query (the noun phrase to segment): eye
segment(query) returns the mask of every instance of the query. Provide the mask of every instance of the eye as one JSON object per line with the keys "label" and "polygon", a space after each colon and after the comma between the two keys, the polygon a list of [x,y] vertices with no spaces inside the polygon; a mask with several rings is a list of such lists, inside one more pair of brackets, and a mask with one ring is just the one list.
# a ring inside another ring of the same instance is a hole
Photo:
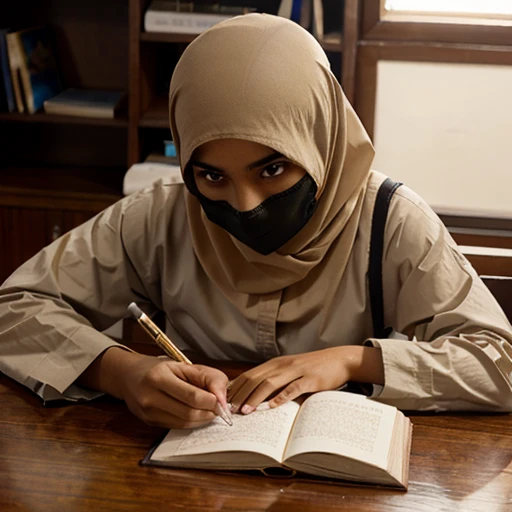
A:
{"label": "eye", "polygon": [[285,170],[285,163],[273,163],[264,168],[261,174],[262,177],[267,178],[272,178],[281,175]]}
{"label": "eye", "polygon": [[198,172],[197,175],[201,178],[213,183],[217,183],[223,180],[224,179],[223,174],[212,171],[204,170]]}

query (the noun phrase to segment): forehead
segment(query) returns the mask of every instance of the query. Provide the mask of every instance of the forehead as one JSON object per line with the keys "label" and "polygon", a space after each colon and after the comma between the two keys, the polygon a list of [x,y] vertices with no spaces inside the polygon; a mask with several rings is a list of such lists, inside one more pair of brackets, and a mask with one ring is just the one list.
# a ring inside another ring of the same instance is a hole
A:
{"label": "forehead", "polygon": [[249,163],[264,157],[276,151],[271,148],[255,142],[239,139],[217,139],[202,144],[193,151],[192,160],[198,160],[209,163],[222,162],[226,164],[233,163]]}

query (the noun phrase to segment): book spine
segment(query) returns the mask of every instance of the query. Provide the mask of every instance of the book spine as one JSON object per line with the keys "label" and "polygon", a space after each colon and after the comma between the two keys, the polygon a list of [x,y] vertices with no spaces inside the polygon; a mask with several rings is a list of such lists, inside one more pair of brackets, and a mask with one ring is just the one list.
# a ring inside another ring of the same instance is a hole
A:
{"label": "book spine", "polygon": [[6,100],[7,112],[13,112],[17,109],[16,107],[9,63],[7,48],[7,42],[6,37],[8,31],[4,30],[0,32],[0,60],[1,72],[4,84],[4,92]]}
{"label": "book spine", "polygon": [[7,48],[10,72],[15,99],[18,112],[23,113],[25,110],[20,81],[20,74],[19,76],[21,56],[18,51],[16,33],[6,34]]}
{"label": "book spine", "polygon": [[293,0],[292,4],[292,8],[290,18],[293,22],[300,23],[301,12],[302,6],[302,0]]}
{"label": "book spine", "polygon": [[217,23],[232,18],[234,15],[226,14],[214,14],[186,12],[172,12],[154,11],[148,10],[145,15],[144,20],[144,27],[146,32],[159,32],[172,33],[195,34],[203,32]]}
{"label": "book spine", "polygon": [[300,25],[304,28],[308,30],[310,29],[311,23],[312,4],[311,0],[303,0],[301,8]]}
{"label": "book spine", "polygon": [[293,4],[293,0],[281,0],[278,10],[277,15],[291,20],[291,16]]}
{"label": "book spine", "polygon": [[313,30],[312,30],[314,37],[319,40],[323,39],[324,33],[324,21],[323,4],[323,0],[313,0]]}
{"label": "book spine", "polygon": [[20,33],[14,33],[19,59],[19,71],[27,109],[30,114],[34,114],[36,110],[34,103],[34,98],[30,76],[30,72],[28,68],[28,58],[24,48],[22,39]]}

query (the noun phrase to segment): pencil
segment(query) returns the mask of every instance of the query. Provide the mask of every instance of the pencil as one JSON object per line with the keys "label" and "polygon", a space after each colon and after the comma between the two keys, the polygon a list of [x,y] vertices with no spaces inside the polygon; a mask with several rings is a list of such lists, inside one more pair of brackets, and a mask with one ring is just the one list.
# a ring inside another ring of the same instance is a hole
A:
{"label": "pencil", "polygon": [[[152,320],[133,302],[128,307],[128,311],[135,317],[138,322],[150,336],[157,345],[172,359],[179,362],[184,362],[187,364],[193,364]],[[233,425],[231,414],[227,409],[223,408],[221,404],[217,401],[215,412],[218,416],[226,422],[229,426]]]}

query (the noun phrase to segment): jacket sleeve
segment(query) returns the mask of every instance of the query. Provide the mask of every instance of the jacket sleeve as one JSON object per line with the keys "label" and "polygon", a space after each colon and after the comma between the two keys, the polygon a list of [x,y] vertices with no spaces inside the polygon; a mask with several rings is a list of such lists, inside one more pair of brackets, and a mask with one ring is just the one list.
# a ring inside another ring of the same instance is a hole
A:
{"label": "jacket sleeve", "polygon": [[[142,266],[138,270],[127,254],[123,237],[123,223],[128,213],[150,200],[148,194],[136,194],[120,201],[87,222],[69,232],[41,251],[14,272],[0,288],[0,371],[35,391],[45,400],[90,398],[98,394],[79,388],[73,383],[95,358],[108,348],[119,344],[100,332],[125,316],[128,304],[132,301],[147,302],[149,293],[140,277]],[[144,225],[143,219],[137,223]]]}
{"label": "jacket sleeve", "polygon": [[512,329],[501,308],[465,257],[461,254],[442,222],[421,199],[405,187],[401,187],[392,201],[385,236],[385,246],[383,258],[383,281],[386,324],[406,335],[406,339],[373,339],[368,342],[381,348],[384,362],[385,385],[376,399],[408,410],[453,410],[512,411]]}

